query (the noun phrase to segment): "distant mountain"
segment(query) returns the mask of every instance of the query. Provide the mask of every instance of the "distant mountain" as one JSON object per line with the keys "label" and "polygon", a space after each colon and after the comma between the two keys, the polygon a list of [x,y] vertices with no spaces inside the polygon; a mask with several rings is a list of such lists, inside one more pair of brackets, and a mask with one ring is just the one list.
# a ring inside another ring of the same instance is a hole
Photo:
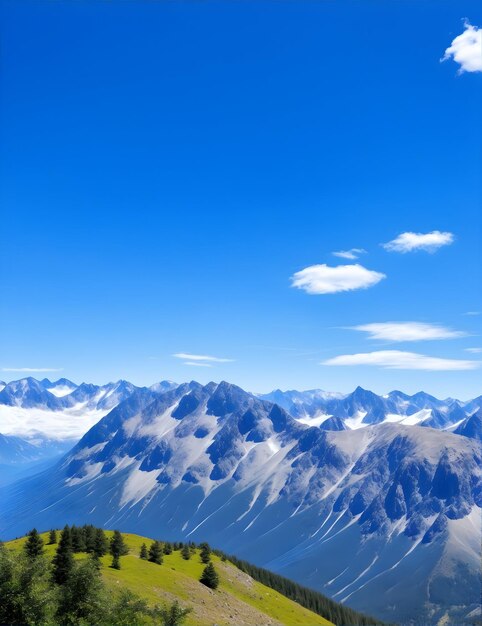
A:
{"label": "distant mountain", "polygon": [[81,405],[86,409],[107,410],[112,408],[121,401],[127,398],[137,387],[130,383],[122,380],[101,386],[92,384],[84,383],[77,385],[64,378],[54,382],[44,379],[40,381],[30,377],[8,383],[0,392],[0,405],[59,411]]}
{"label": "distant mountain", "polygon": [[[78,385],[67,379],[63,378],[53,382],[48,379],[39,381],[30,377],[4,384],[0,392],[0,430],[6,435],[18,436],[36,445],[42,441],[68,442],[71,448],[89,428],[116,406],[140,388],[125,380],[99,385],[84,383]],[[162,381],[151,387],[157,394],[176,387],[175,383],[168,381]]]}
{"label": "distant mountain", "polygon": [[34,378],[29,377],[6,384],[0,393],[0,404],[25,408],[41,407],[52,410],[56,410],[59,405],[59,399]]}
{"label": "distant mountain", "polygon": [[6,538],[21,534],[32,526],[50,528],[60,519],[68,523],[93,523],[170,539],[203,540],[301,582],[353,607],[393,622],[414,619],[435,621],[446,615],[450,623],[458,622],[480,605],[482,457],[479,441],[447,431],[388,422],[384,409],[409,403],[418,411],[433,411],[431,397],[403,398],[398,393],[383,399],[359,388],[347,396],[323,399],[329,408],[336,407],[340,414],[331,418],[338,430],[326,431],[294,419],[283,408],[227,383],[201,385],[192,381],[160,394],[145,388],[138,389],[100,420],[56,467],[1,492],[0,535]]}
{"label": "distant mountain", "polygon": [[179,385],[173,381],[165,380],[164,381],[158,382],[150,386],[149,389],[157,393],[163,393],[170,390],[174,389]]}
{"label": "distant mountain", "polygon": [[320,407],[325,405],[330,400],[336,398],[344,399],[345,395],[341,394],[319,390],[312,390],[302,391],[292,390],[284,392],[278,389],[266,394],[259,394],[260,398],[276,404],[288,411],[294,417],[314,417],[319,411]]}
{"label": "distant mountain", "polygon": [[397,422],[406,425],[418,425],[442,429],[453,429],[471,414],[472,407],[482,403],[475,400],[465,404],[455,399],[440,400],[422,391],[411,396],[398,391],[393,391],[385,396],[380,396],[358,386],[352,393],[344,395],[331,393],[319,390],[300,391],[286,391],[276,390],[268,394],[259,395],[261,399],[275,402],[289,412],[292,417],[308,425],[318,426],[324,430],[358,429],[373,424]]}
{"label": "distant mountain", "polygon": [[59,408],[66,408],[75,407],[81,404],[84,408],[94,410],[110,410],[118,404],[129,397],[133,392],[139,388],[124,380],[119,381],[101,386],[91,384],[83,383],[77,387],[69,394],[60,398],[58,404]]}
{"label": "distant mountain", "polygon": [[58,379],[57,381],[52,382],[48,379],[44,378],[40,383],[43,387],[56,396],[62,396],[67,395],[76,389],[77,385],[71,381],[65,378]]}

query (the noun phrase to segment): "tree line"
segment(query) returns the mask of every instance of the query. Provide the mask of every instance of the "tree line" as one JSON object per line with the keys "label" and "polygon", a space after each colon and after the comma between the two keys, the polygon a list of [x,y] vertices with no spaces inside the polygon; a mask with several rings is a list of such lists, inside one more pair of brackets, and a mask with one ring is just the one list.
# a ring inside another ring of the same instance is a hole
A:
{"label": "tree line", "polygon": [[254,579],[276,591],[288,598],[339,626],[383,626],[383,622],[362,614],[334,601],[318,592],[303,586],[291,580],[231,555],[227,555],[221,551],[214,550],[215,554],[231,563]]}

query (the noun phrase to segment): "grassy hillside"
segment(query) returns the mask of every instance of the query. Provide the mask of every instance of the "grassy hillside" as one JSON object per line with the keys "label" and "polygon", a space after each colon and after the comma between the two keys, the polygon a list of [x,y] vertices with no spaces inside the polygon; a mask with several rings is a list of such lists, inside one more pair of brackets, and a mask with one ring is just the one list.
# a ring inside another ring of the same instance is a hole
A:
{"label": "grassy hillside", "polygon": [[[332,623],[303,607],[270,588],[256,581],[233,565],[213,554],[211,558],[220,577],[220,586],[214,591],[208,588],[198,581],[204,567],[197,552],[188,560],[184,560],[178,550],[164,557],[163,565],[158,565],[142,560],[138,557],[141,546],[144,542],[149,546],[151,540],[137,535],[122,534],[129,549],[129,554],[121,558],[121,570],[116,570],[109,567],[112,557],[106,556],[102,558],[102,575],[107,585],[115,589],[125,586],[154,605],[164,602],[170,602],[177,599],[181,605],[193,609],[186,621],[186,626],[238,625],[250,625],[257,626],[278,624],[307,626],[328,625]],[[20,550],[25,542],[25,537],[5,544],[8,549]],[[44,545],[47,557],[53,557],[56,549],[56,545]],[[48,532],[41,536],[47,544],[48,540]],[[75,555],[78,559],[86,558],[85,553]],[[113,533],[106,531],[109,539]]]}

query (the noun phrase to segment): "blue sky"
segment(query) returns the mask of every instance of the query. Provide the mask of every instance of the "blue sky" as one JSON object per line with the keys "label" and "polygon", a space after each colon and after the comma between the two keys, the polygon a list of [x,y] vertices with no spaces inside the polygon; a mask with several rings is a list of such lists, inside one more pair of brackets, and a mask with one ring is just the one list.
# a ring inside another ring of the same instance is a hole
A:
{"label": "blue sky", "polygon": [[[162,379],[228,380],[258,392],[277,387],[349,391],[359,384],[382,394],[394,388],[467,398],[481,393],[481,315],[466,315],[482,311],[481,277],[481,72],[471,67],[459,45],[445,62],[440,61],[453,39],[465,32],[463,19],[482,27],[482,11],[478,2],[411,1],[383,2],[2,2],[1,16],[3,48],[1,124],[2,139],[1,184],[2,219],[0,260],[2,277],[0,378],[15,379],[41,369],[60,369],[45,375],[100,382],[123,377],[143,385]],[[404,233],[434,233],[428,240],[405,235],[410,252],[382,247]],[[310,294],[305,289],[331,290],[346,283],[371,286],[348,291]],[[334,256],[332,252],[364,249],[357,260]],[[386,326],[387,322],[417,322],[431,326]],[[210,361],[173,354],[217,357]],[[361,265],[363,269],[314,268]]]}

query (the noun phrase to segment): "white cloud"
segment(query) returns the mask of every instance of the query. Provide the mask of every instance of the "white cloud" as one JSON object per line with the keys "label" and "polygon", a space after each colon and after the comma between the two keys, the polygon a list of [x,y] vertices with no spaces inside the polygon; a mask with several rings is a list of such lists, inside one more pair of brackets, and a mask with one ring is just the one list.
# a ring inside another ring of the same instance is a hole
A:
{"label": "white cloud", "polygon": [[482,353],[482,348],[478,347],[473,347],[475,348],[466,348],[465,351],[470,353],[477,354]]}
{"label": "white cloud", "polygon": [[361,254],[365,254],[366,250],[359,248],[352,248],[352,249],[345,251],[337,251],[332,253],[334,256],[346,259],[353,260],[358,258]]}
{"label": "white cloud", "polygon": [[325,264],[316,265],[310,266],[294,274],[291,278],[292,282],[292,286],[303,290],[310,294],[325,294],[349,291],[366,288],[373,286],[386,277],[385,274],[370,270],[358,264],[350,265],[343,265],[332,267]]}
{"label": "white cloud", "polygon": [[84,409],[80,411],[75,406],[69,409],[54,411],[35,408],[23,408],[15,406],[0,405],[0,420],[2,434],[13,435],[28,439],[32,443],[40,442],[43,437],[55,440],[73,439],[72,445],[77,441],[95,424],[107,413],[102,410],[88,410]]}
{"label": "white cloud", "polygon": [[434,252],[440,247],[453,243],[454,239],[454,235],[449,232],[442,232],[437,230],[427,233],[422,233],[406,232],[399,234],[394,240],[381,245],[388,251],[405,253],[418,250],[423,250],[429,252]]}
{"label": "white cloud", "polygon": [[386,369],[396,369],[417,370],[440,371],[471,370],[480,367],[481,362],[476,361],[460,360],[432,357],[417,353],[394,350],[388,350],[363,353],[342,355],[329,359],[321,363],[322,365],[343,366],[376,366]]}
{"label": "white cloud", "polygon": [[477,316],[481,314],[481,312],[479,311],[469,311],[464,314],[464,315],[469,316]]}
{"label": "white cloud", "polygon": [[13,368],[5,367],[0,369],[3,372],[9,372],[26,373],[30,372],[34,373],[51,372],[58,372],[63,371],[63,368]]}
{"label": "white cloud", "polygon": [[[219,363],[233,362],[233,359],[221,358],[216,357],[207,355],[200,355],[185,353],[176,353],[171,356],[178,358],[186,360],[190,362],[200,362]],[[194,364],[190,363],[188,364]]]}
{"label": "white cloud", "polygon": [[188,366],[205,367],[211,368],[212,367],[212,363],[200,362],[185,361],[183,364]]}
{"label": "white cloud", "polygon": [[463,33],[455,38],[447,49],[441,61],[445,61],[451,58],[460,65],[458,73],[469,72],[482,72],[482,30],[475,26],[473,26],[467,21],[464,22],[465,29]]}
{"label": "white cloud", "polygon": [[442,325],[417,322],[387,322],[383,323],[372,323],[354,326],[351,329],[369,333],[371,339],[400,342],[401,341],[419,341],[426,340],[447,339],[466,336],[466,332],[453,330]]}

